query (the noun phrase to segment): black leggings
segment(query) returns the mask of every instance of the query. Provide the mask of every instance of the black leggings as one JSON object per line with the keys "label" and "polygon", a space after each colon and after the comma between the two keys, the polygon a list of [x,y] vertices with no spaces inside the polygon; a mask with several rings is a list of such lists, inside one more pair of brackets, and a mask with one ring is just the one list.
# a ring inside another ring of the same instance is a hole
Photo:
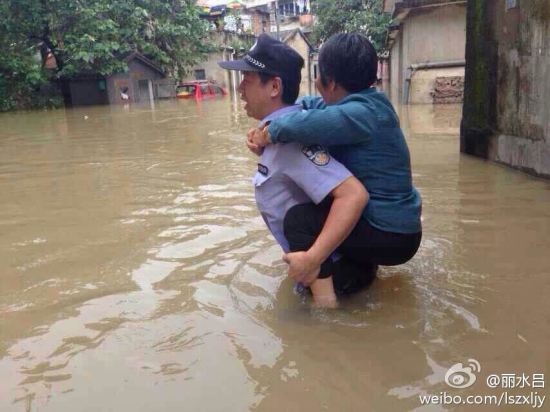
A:
{"label": "black leggings", "polygon": [[[378,265],[391,266],[405,263],[415,255],[420,245],[422,232],[411,234],[402,234],[382,231],[370,225],[362,216],[351,233],[336,250],[341,254],[343,259],[353,264],[361,273],[349,273],[350,276],[359,276],[363,273],[369,273],[371,267]],[[317,205],[310,203],[297,205],[289,209],[284,219],[284,234],[288,242],[291,251],[306,251],[312,246],[320,233],[329,214],[332,198]],[[319,278],[325,278],[336,273],[341,265],[336,265],[330,257],[321,266]],[[355,272],[349,269],[349,264],[346,264],[347,268],[346,272]]]}

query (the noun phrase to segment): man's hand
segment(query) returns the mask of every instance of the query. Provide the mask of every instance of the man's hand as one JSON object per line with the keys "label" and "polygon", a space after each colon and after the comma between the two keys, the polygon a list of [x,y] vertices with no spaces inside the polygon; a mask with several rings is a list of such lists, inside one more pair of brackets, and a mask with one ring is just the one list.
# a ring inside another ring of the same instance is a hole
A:
{"label": "man's hand", "polygon": [[289,276],[298,282],[302,282],[306,286],[308,286],[316,280],[320,272],[320,264],[307,252],[295,252],[293,253],[283,254],[283,260],[289,264]]}
{"label": "man's hand", "polygon": [[268,126],[266,125],[262,130],[252,129],[248,132],[247,136],[250,141],[254,144],[260,147],[265,147],[271,143]]}
{"label": "man's hand", "polygon": [[246,144],[249,150],[253,153],[258,156],[262,156],[265,147],[261,147],[253,142],[251,136],[257,129],[251,129],[247,134]]}

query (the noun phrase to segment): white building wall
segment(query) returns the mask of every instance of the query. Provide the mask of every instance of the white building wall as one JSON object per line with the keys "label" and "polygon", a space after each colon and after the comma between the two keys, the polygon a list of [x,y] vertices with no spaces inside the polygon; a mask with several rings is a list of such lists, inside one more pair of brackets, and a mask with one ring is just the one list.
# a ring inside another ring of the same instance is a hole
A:
{"label": "white building wall", "polygon": [[188,72],[184,78],[182,78],[182,82],[187,82],[196,80],[195,75],[195,70],[204,70],[206,79],[207,80],[214,82],[227,89],[230,87],[227,75],[228,71],[221,68],[218,64],[218,61],[229,60],[229,53],[225,51],[225,58],[223,50],[219,52],[214,52],[209,54],[206,61],[199,63],[188,70]]}
{"label": "white building wall", "polygon": [[400,53],[401,39],[401,34],[399,34],[394,43],[390,53],[390,97],[393,102],[397,102],[399,98],[400,82],[400,71],[402,66]]}
{"label": "white building wall", "polygon": [[[403,94],[407,69],[413,64],[431,62],[440,62],[454,60],[464,60],[465,56],[466,22],[466,4],[453,4],[443,6],[415,9],[411,10],[402,23],[402,29],[391,50],[391,91],[393,101],[398,96],[400,103]],[[464,68],[445,70],[431,70],[427,72],[413,74],[411,82],[411,94],[408,103],[432,103],[432,98],[430,94],[434,90],[436,76],[464,76]]]}
{"label": "white building wall", "polygon": [[466,21],[466,4],[458,4],[412,10],[404,21],[404,35],[406,39],[404,46],[404,53],[406,57],[403,63],[409,67],[412,63],[435,62],[454,60],[460,60],[465,58]]}

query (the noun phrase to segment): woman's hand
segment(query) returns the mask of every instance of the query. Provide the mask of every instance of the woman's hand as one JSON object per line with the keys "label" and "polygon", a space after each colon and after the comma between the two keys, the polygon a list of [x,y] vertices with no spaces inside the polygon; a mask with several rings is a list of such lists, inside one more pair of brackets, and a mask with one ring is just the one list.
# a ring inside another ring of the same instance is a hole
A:
{"label": "woman's hand", "polygon": [[264,147],[270,144],[271,142],[268,126],[266,125],[262,130],[256,129],[252,129],[248,132],[247,136],[250,141],[254,144],[260,147]]}
{"label": "woman's hand", "polygon": [[256,144],[252,141],[252,137],[255,131],[259,131],[256,129],[250,129],[248,133],[247,132],[246,144],[249,150],[253,153],[258,156],[260,156],[263,154],[264,148]]}

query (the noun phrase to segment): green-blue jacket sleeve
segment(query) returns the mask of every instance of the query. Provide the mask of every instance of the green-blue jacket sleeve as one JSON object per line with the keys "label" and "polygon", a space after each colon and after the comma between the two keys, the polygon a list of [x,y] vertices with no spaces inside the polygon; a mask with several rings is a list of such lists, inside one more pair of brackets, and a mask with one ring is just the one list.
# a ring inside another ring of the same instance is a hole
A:
{"label": "green-blue jacket sleeve", "polygon": [[305,110],[314,109],[323,109],[327,106],[324,101],[321,97],[313,96],[306,96],[299,99],[298,98],[297,104],[301,104],[302,106]]}
{"label": "green-blue jacket sleeve", "polygon": [[304,112],[296,112],[273,120],[269,126],[270,135],[273,143],[288,142],[299,142],[305,144],[318,144],[326,146],[355,144],[368,141],[376,128],[376,117],[367,114],[363,105],[355,102],[349,102],[345,104],[327,106],[323,109],[311,109]]}

